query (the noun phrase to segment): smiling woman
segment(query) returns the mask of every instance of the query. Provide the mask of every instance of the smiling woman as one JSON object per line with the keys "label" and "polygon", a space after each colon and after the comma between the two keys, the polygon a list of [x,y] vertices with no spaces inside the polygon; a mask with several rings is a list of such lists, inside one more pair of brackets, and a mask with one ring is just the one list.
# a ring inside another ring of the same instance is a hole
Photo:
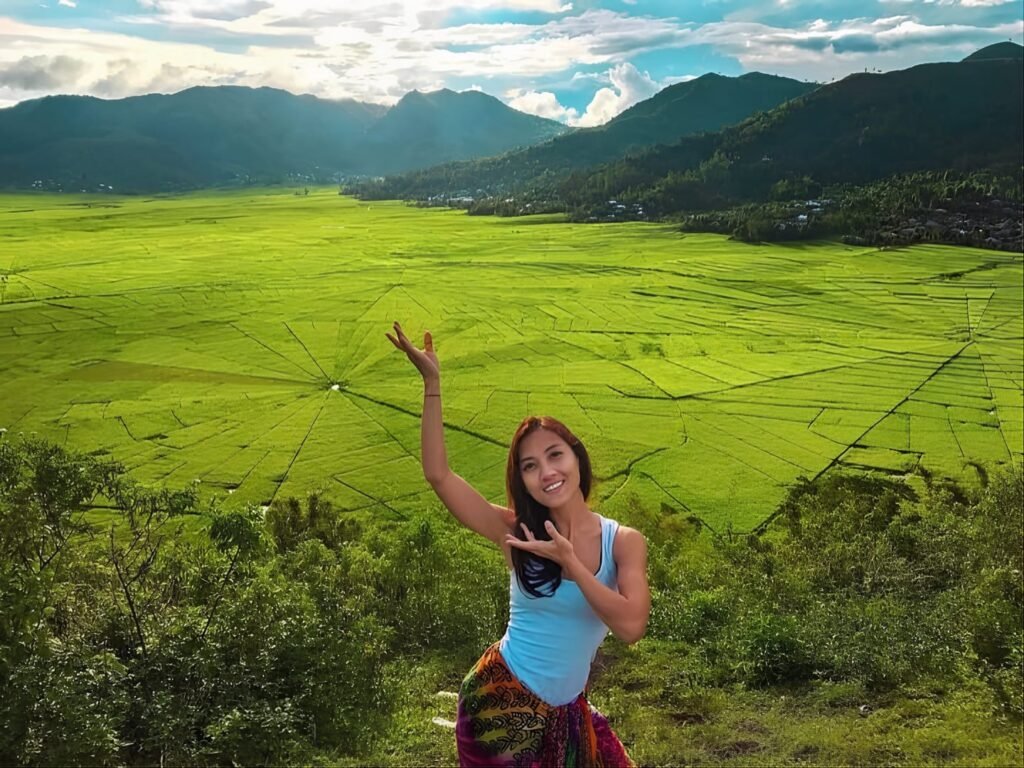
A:
{"label": "smiling woman", "polygon": [[506,469],[507,507],[493,504],[448,467],[443,435],[439,364],[430,332],[424,334],[424,349],[417,349],[396,322],[387,338],[407,355],[423,377],[422,458],[424,475],[440,499],[459,522],[502,548],[510,574],[510,621],[503,637],[487,649],[465,678],[460,689],[456,735],[461,766],[627,766],[634,765],[606,719],[587,701],[587,684],[594,655],[609,630],[626,643],[636,642],[645,632],[650,610],[646,543],[642,535],[592,511],[587,504],[592,478],[589,456],[581,441],[562,423],[550,417],[528,417],[521,422],[512,439]]}

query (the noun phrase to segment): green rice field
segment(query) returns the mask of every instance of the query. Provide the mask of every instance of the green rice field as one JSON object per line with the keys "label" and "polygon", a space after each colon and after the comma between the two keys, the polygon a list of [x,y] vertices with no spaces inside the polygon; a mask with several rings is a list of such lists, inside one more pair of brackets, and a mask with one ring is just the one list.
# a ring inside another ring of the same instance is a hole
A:
{"label": "green rice field", "polygon": [[1024,280],[1021,255],[943,246],[885,250],[828,243],[755,246],[651,224],[570,225],[542,217],[503,219],[351,199],[324,188],[303,196],[281,189],[145,198],[0,195],[0,429],[41,435],[123,461],[141,481],[178,486],[200,479],[202,488],[233,502],[257,504],[318,489],[343,508],[396,517],[435,502],[418,466],[421,388],[416,370],[383,336],[396,318],[417,341],[430,328],[441,360],[449,462],[493,501],[503,501],[506,446],[516,425],[526,414],[551,414],[567,423],[587,444],[598,480],[591,504],[605,513],[637,499],[656,510],[697,515],[714,527],[749,528],[766,519],[798,476],[812,478],[839,466],[902,474],[923,470],[976,485],[998,466],[1023,460]]}

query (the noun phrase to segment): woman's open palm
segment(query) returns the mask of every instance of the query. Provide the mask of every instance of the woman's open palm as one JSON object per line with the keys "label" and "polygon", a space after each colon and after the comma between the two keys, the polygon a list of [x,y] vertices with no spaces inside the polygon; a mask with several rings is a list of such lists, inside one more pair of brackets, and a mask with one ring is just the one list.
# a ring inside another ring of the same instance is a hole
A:
{"label": "woman's open palm", "polygon": [[424,335],[424,350],[419,350],[405,335],[399,323],[395,321],[393,328],[396,335],[385,334],[394,345],[405,353],[418,370],[424,379],[439,378],[439,361],[434,351],[432,337],[428,330]]}

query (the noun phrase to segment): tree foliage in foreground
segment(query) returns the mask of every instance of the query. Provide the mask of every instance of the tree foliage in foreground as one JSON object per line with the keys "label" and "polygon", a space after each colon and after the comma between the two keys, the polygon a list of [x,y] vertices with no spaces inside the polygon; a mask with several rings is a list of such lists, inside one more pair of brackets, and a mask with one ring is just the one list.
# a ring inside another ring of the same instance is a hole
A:
{"label": "tree foliage in foreground", "polygon": [[[314,495],[304,505],[292,500],[271,506],[264,521],[257,510],[227,511],[201,507],[194,492],[153,492],[132,484],[118,465],[69,453],[45,442],[0,442],[0,765],[122,764],[275,764],[304,761],[317,751],[353,752],[379,730],[391,705],[383,681],[386,661],[399,654],[475,642],[498,633],[506,585],[499,570],[487,567],[464,540],[441,537],[429,523],[417,520],[396,531],[364,531]],[[114,507],[114,518],[99,524],[97,506]]]}
{"label": "tree foliage in foreground", "polygon": [[[507,578],[499,554],[443,518],[363,525],[317,496],[273,504],[268,510],[221,510],[201,505],[195,491],[152,491],[132,483],[120,466],[34,440],[0,442],[0,763],[5,765],[126,764],[194,765],[300,763],[334,755],[356,755],[386,731],[396,704],[387,682],[426,652],[476,653],[499,636],[507,617]],[[999,716],[1019,721],[1022,711],[1024,477],[1019,468],[997,473],[978,495],[934,481],[920,498],[900,481],[849,474],[798,483],[770,523],[755,533],[715,532],[666,508],[656,514],[634,505],[625,520],[648,534],[654,606],[648,636],[677,648],[673,672],[698,685],[792,685],[815,679],[858,681],[877,690],[894,690],[926,680],[949,686],[979,678],[991,687]]]}
{"label": "tree foliage in foreground", "polygon": [[926,680],[947,682],[980,677],[991,685],[1004,714],[1019,719],[1024,713],[1024,595],[1020,578],[1024,567],[1024,477],[1019,467],[999,474],[982,493],[970,497],[955,485],[930,481],[922,498],[901,481],[862,475],[838,474],[796,484],[770,523],[757,533],[738,535],[728,531],[708,537],[701,544],[675,534],[671,517],[655,524],[653,565],[656,589],[651,634],[680,641],[688,656],[684,663],[698,682],[715,685],[736,682],[754,685],[793,683],[818,679],[859,682],[874,690],[892,690]]}

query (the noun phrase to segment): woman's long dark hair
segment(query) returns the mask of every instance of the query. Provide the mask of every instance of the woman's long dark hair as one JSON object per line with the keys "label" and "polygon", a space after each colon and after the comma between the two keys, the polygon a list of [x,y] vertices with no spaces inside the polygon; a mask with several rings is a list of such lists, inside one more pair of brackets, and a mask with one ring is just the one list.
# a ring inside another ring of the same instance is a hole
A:
{"label": "woman's long dark hair", "polygon": [[[551,540],[544,524],[550,519],[550,509],[534,499],[526,488],[519,466],[519,454],[521,443],[526,436],[540,429],[545,429],[557,434],[569,445],[578,459],[581,490],[584,500],[588,499],[592,481],[592,471],[589,456],[582,442],[561,422],[549,416],[531,416],[522,421],[514,434],[509,451],[506,473],[506,487],[508,504],[515,513],[517,537],[525,541],[526,537],[519,524],[524,522],[537,540]],[[514,547],[511,550],[511,557],[519,584],[524,591],[534,597],[547,597],[552,595],[561,583],[562,567],[553,561]],[[546,592],[540,591],[546,587]]]}

